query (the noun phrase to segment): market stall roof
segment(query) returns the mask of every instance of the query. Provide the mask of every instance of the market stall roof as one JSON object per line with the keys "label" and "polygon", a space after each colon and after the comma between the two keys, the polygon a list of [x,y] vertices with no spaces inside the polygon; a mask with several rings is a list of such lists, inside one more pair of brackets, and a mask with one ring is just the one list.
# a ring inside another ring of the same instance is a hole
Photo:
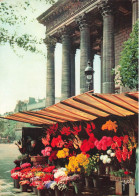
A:
{"label": "market stall roof", "polygon": [[138,104],[139,92],[134,92],[118,94],[104,94],[94,93],[91,91],[84,93],[70,98],[65,100],[46,108],[39,111],[26,111],[17,113],[7,116],[4,117],[5,119],[14,120],[22,122],[29,123],[35,125],[50,125],[58,123],[64,123],[69,121],[73,122],[80,121],[91,121],[99,117],[106,117],[110,115],[124,116],[122,117],[138,114]]}

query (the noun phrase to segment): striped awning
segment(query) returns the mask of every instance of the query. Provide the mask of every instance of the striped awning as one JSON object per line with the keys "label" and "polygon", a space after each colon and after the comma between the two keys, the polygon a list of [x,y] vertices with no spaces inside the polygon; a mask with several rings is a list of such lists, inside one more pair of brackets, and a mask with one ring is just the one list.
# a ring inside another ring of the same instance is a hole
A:
{"label": "striped awning", "polygon": [[69,121],[73,122],[82,121],[91,121],[99,117],[106,117],[110,115],[115,115],[123,117],[138,114],[138,102],[139,92],[134,92],[118,94],[104,94],[92,93],[92,91],[87,92],[70,98],[65,100],[46,108],[39,111],[26,111],[17,113],[7,116],[3,117],[7,119],[23,122],[41,126],[44,125],[50,125],[58,123],[64,123]]}

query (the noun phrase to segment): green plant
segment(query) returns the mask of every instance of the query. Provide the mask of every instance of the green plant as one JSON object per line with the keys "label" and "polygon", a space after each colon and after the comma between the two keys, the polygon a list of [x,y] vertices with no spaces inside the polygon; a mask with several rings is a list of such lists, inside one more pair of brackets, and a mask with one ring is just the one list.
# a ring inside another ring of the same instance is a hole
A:
{"label": "green plant", "polygon": [[88,158],[89,162],[87,166],[85,168],[85,172],[87,176],[90,176],[93,170],[94,171],[97,167],[97,165],[99,161],[99,156],[97,153],[96,155],[92,155],[94,156]]}
{"label": "green plant", "polygon": [[123,169],[119,169],[118,171],[111,171],[110,174],[111,175],[118,177],[126,177],[130,175],[131,176],[133,176],[133,173],[128,171],[124,171]]}
{"label": "green plant", "polygon": [[[133,28],[133,30],[131,34],[130,33],[130,38],[125,42],[124,43],[122,53],[121,51],[120,63],[119,63],[120,65],[115,74],[116,78],[116,82],[120,83],[122,85],[130,88],[131,89],[138,88],[138,28],[139,30],[138,24],[139,22],[137,21]],[[120,71],[120,75],[119,77],[119,73]]]}

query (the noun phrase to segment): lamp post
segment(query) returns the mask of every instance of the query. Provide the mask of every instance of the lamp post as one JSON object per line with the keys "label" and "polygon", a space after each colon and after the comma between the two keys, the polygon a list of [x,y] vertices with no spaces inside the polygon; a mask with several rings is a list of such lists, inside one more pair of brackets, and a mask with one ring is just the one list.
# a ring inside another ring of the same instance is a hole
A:
{"label": "lamp post", "polygon": [[86,81],[86,82],[88,85],[88,91],[92,90],[91,89],[91,87],[93,76],[94,71],[92,67],[91,68],[91,63],[92,62],[88,61],[87,66],[85,69]]}

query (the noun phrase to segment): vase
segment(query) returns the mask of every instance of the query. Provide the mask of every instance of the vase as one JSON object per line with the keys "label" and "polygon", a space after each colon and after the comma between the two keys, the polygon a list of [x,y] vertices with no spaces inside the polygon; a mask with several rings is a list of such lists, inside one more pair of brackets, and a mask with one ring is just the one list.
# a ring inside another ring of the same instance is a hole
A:
{"label": "vase", "polygon": [[91,189],[91,180],[89,176],[85,176],[85,188],[89,189],[90,187]]}
{"label": "vase", "polygon": [[99,180],[96,176],[95,179],[93,176],[93,187],[95,188],[99,187]]}
{"label": "vase", "polygon": [[21,191],[23,192],[27,192],[28,186],[27,184],[23,184],[25,185],[20,185]]}
{"label": "vase", "polygon": [[40,189],[39,191],[38,189],[38,194],[36,195],[41,196],[45,196],[46,194],[46,189]]}
{"label": "vase", "polygon": [[19,179],[14,179],[14,188],[20,188],[20,184],[19,183],[20,179],[18,178]]}
{"label": "vase", "polygon": [[105,174],[108,175],[109,175],[110,171],[110,166],[106,166],[105,169]]}
{"label": "vase", "polygon": [[37,187],[32,186],[34,187],[32,188],[34,193],[37,195],[38,193]]}

